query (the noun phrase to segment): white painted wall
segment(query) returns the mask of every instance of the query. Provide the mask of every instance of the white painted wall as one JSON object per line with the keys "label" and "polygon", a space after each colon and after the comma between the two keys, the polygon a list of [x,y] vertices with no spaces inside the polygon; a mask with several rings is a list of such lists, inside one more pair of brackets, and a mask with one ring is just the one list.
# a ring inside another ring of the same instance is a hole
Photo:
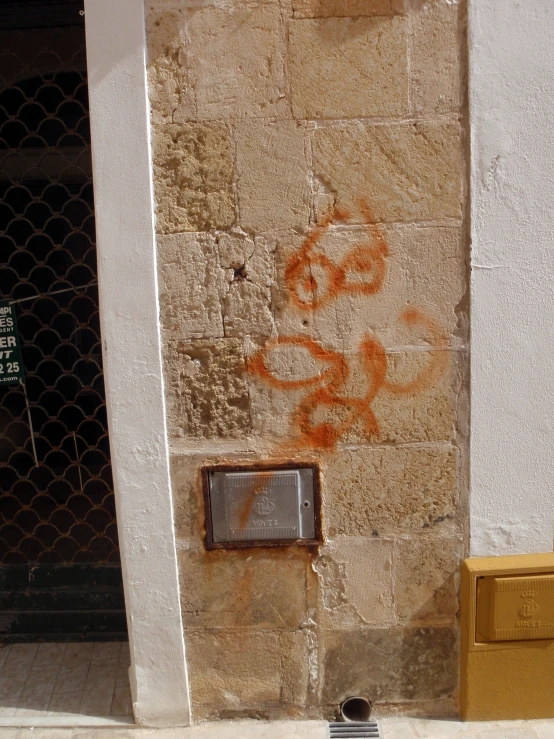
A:
{"label": "white painted wall", "polygon": [[152,188],[145,58],[145,38],[142,0],[85,0],[85,9],[98,257],[101,325],[110,441],[132,663],[130,672],[136,722],[148,725],[184,725],[190,722],[190,713],[173,523],[162,372]]}
{"label": "white painted wall", "polygon": [[550,0],[470,0],[469,27],[471,153],[471,224],[472,246],[471,310],[471,499],[470,503],[471,555],[484,555],[546,551],[553,548],[554,510],[554,2]]}

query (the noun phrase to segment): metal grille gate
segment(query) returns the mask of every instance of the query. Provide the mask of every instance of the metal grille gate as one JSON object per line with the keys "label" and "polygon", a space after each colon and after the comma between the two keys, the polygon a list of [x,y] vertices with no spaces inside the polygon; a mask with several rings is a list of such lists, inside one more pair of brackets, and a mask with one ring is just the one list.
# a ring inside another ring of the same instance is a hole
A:
{"label": "metal grille gate", "polygon": [[[85,47],[82,4],[74,2],[28,3],[23,9],[21,2],[0,4],[0,291],[0,298],[12,301],[16,308],[26,379],[25,386],[0,385],[0,637],[6,640],[57,639],[121,639],[126,632],[101,357]],[[27,409],[29,402],[36,452],[35,458]]]}

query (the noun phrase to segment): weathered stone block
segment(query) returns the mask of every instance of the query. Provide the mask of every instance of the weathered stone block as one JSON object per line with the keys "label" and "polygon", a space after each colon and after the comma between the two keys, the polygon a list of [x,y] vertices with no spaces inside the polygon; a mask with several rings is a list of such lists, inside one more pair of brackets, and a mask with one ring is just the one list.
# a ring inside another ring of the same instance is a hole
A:
{"label": "weathered stone block", "polygon": [[[281,669],[281,700],[286,704],[302,706],[306,703],[309,684],[310,642],[310,635],[305,631],[281,631],[280,636],[280,646],[283,659]],[[299,714],[297,718],[306,718],[305,712]],[[315,636],[312,631],[311,636],[315,642]]]}
{"label": "weathered stone block", "polygon": [[402,17],[354,18],[335,18],[292,21],[289,26],[291,91],[293,115],[297,118],[326,118],[386,116],[400,116],[408,113],[408,70],[406,24]]}
{"label": "weathered stone block", "polygon": [[222,708],[243,708],[268,702],[279,702],[281,682],[280,673],[280,641],[278,632],[250,632],[247,639],[242,631],[213,631],[211,632],[187,632],[186,637],[187,658],[191,690],[192,704],[217,704]]}
{"label": "weathered stone block", "polygon": [[154,175],[157,206],[156,217],[156,226],[158,233],[168,234],[186,231],[204,231],[216,228],[228,228],[233,224],[235,217],[233,185],[234,170],[229,131],[225,125],[218,123],[189,123],[176,125],[161,125],[154,128]]}
{"label": "weathered stone block", "polygon": [[224,303],[224,315],[225,335],[233,337],[253,336],[255,337],[270,336],[274,327],[273,317],[270,308],[270,297],[265,290],[243,278],[233,280],[229,286]]}
{"label": "weathered stone block", "polygon": [[260,236],[252,237],[243,232],[235,231],[230,233],[220,233],[217,238],[218,247],[221,265],[228,270],[238,271],[242,277],[261,287],[269,288],[274,281],[274,253],[276,246],[273,239]]}
{"label": "weathered stone block", "polygon": [[251,630],[246,635],[244,631],[187,632],[186,636],[187,658],[191,688],[192,705],[216,705],[220,711],[245,709],[270,704],[278,704],[287,696],[293,696],[301,702],[305,702],[305,687],[307,683],[308,659],[307,640],[301,632],[295,636],[290,632],[266,631],[262,632]]}
{"label": "weathered stone block", "polygon": [[400,674],[400,694],[408,700],[436,700],[456,694],[459,680],[459,629],[455,628],[424,628],[406,629],[403,635]]}
{"label": "weathered stone block", "polygon": [[325,520],[329,535],[344,534],[350,536],[370,536],[373,532],[380,535],[396,531],[421,531],[439,526],[443,521],[455,518],[457,497],[456,452],[452,447],[436,448],[362,448],[354,450],[343,450],[327,456],[327,465],[324,475],[324,491],[332,491],[332,495],[325,493]]}
{"label": "weathered stone block", "polygon": [[364,0],[292,0],[294,16],[299,18],[336,17],[386,16],[402,11],[402,6],[396,0]]}
{"label": "weathered stone block", "polygon": [[285,38],[281,23],[281,13],[277,4],[262,6],[226,8],[203,7],[192,14],[188,28],[190,43],[190,76],[196,95],[198,117],[206,119],[216,119],[221,118],[286,116],[288,106],[284,70]]}
{"label": "weathered stone block", "polygon": [[151,117],[153,124],[176,123],[195,117],[194,91],[189,78],[189,68],[186,57],[186,35],[185,31],[186,15],[184,9],[176,7],[161,7],[160,3],[146,5],[146,34],[148,46],[148,77]]}
{"label": "weathered stone block", "polygon": [[394,566],[396,590],[395,599],[399,619],[404,622],[415,623],[442,623],[455,621],[458,608],[458,593],[460,566],[463,559],[463,542],[458,539],[428,539],[412,537],[398,540],[395,549]]}
{"label": "weathered stone block", "polygon": [[308,225],[311,195],[308,178],[308,167],[304,127],[294,122],[282,121],[265,121],[237,121],[234,134],[236,139],[238,180],[237,184],[240,226],[249,231],[264,232],[280,228],[293,228],[304,231]]}
{"label": "weathered stone block", "polygon": [[246,380],[242,341],[235,339],[221,339],[223,340],[190,342],[172,341],[167,342],[165,352],[169,435],[175,437],[197,437],[204,438],[241,436],[250,432],[251,428],[248,389]]}
{"label": "weathered stone block", "polygon": [[325,628],[343,628],[367,625],[390,625],[396,622],[393,601],[392,557],[393,545],[392,540],[345,537],[338,537],[321,548],[313,567],[318,576],[319,582],[320,604],[318,618],[319,626]]}
{"label": "weathered stone block", "polygon": [[[305,257],[302,253],[308,238],[295,234],[281,234],[277,236],[276,261],[277,285],[274,289],[274,298],[276,325],[280,335],[306,334],[335,350],[357,351],[362,339],[368,332],[376,336],[385,347],[412,346],[421,347],[434,342],[422,325],[411,325],[401,318],[407,306],[416,307],[438,327],[443,344],[457,345],[458,316],[456,310],[466,290],[465,253],[460,227],[424,227],[411,225],[373,228],[330,226],[322,232],[314,248]],[[300,257],[304,266],[295,274],[290,274],[290,265]],[[367,294],[352,291],[351,286],[371,286]],[[311,289],[307,292],[304,277],[309,273],[312,280]],[[345,285],[338,282],[337,275],[342,269],[345,273]],[[377,259],[374,253],[381,246],[387,252]],[[367,253],[368,265],[357,254],[362,257]]]}
{"label": "weathered stone block", "polygon": [[273,247],[262,237],[251,238],[244,234],[221,234],[218,239],[218,244],[221,262],[227,269],[228,284],[223,306],[225,336],[269,336],[275,328],[271,308],[271,286],[274,281]]}
{"label": "weathered stone block", "polygon": [[[372,409],[379,425],[379,432],[372,440],[382,443],[404,443],[454,441],[456,436],[457,398],[461,381],[458,373],[460,357],[456,352],[441,352],[434,356],[446,363],[438,377],[434,380],[433,369],[436,365],[432,353],[421,351],[398,351],[387,355],[387,381],[398,388],[407,388],[414,382],[414,391],[405,394],[394,392],[385,389],[378,393],[372,405]],[[360,429],[349,438],[361,438]]]}
{"label": "weathered stone block", "polygon": [[157,245],[161,319],[165,336],[170,339],[185,338],[223,338],[222,300],[227,290],[225,270],[220,266],[215,237],[204,233],[189,233],[163,236],[158,236]]}
{"label": "weathered stone block", "polygon": [[306,394],[302,389],[284,391],[270,386],[258,377],[251,377],[249,386],[250,390],[253,432],[258,436],[265,438],[277,445],[285,443],[294,438],[298,432],[293,417],[296,408]]}
{"label": "weathered stone block", "polygon": [[458,681],[458,645],[457,630],[450,628],[424,628],[420,629],[359,629],[352,631],[321,631],[323,655],[323,672],[321,702],[327,705],[338,705],[347,697],[355,695],[367,696],[373,702],[391,702],[416,699],[421,701],[441,698],[451,695],[456,689]]}
{"label": "weathered stone block", "polygon": [[324,127],[316,129],[313,134],[313,174],[325,183],[338,205],[356,215],[360,198],[369,198],[374,219],[385,221],[409,221],[449,217],[461,218],[462,184],[460,129],[457,123],[405,123],[393,125],[350,124],[336,127]]}
{"label": "weathered stone block", "polygon": [[416,113],[442,113],[459,110],[461,103],[461,87],[462,9],[465,4],[446,0],[416,0],[411,15],[413,37],[411,51],[411,71],[412,101]]}
{"label": "weathered stone block", "polygon": [[269,550],[211,551],[180,551],[179,556],[179,566],[181,589],[181,602],[184,626],[188,630],[223,628],[246,628],[269,629],[296,628],[306,621],[307,613],[306,586],[306,570],[309,565],[309,553],[302,551],[283,552],[278,549]]}
{"label": "weathered stone block", "polygon": [[[380,384],[376,395],[368,402],[364,398],[373,396],[375,376],[365,365],[361,353],[349,353],[345,355],[338,351],[331,355],[343,360],[350,376],[332,399],[325,403],[314,396],[314,386],[295,388],[274,386],[263,377],[253,374],[250,381],[250,388],[253,428],[257,434],[271,436],[293,447],[300,434],[299,410],[303,419],[307,413],[312,424],[319,423],[331,424],[335,431],[337,442],[356,443],[402,443],[448,441],[455,437],[456,401],[459,382],[457,352],[395,351],[386,353],[387,370],[384,383]],[[328,387],[324,378],[328,363],[316,360],[302,347],[284,345],[278,355],[274,348],[267,351],[268,365],[274,377],[290,381],[315,379],[322,374],[321,388]],[[361,412],[361,408],[372,410],[374,423],[369,429]],[[308,448],[319,448],[316,442]]]}
{"label": "weathered stone block", "polygon": [[195,540],[198,544],[204,536],[204,510],[201,475],[200,471],[203,461],[207,455],[175,454],[170,457],[170,469],[175,532],[176,539],[188,542]]}

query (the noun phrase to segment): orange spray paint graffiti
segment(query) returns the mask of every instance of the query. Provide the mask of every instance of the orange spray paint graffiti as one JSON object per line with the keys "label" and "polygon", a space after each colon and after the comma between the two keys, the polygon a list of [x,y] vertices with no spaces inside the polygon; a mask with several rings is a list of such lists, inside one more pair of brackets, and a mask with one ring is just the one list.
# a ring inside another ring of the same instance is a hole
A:
{"label": "orange spray paint graffiti", "polygon": [[[323,254],[314,251],[334,219],[348,220],[350,215],[347,211],[336,209],[322,220],[306,238],[299,252],[290,259],[285,271],[285,281],[291,293],[293,302],[299,309],[312,311],[320,308],[329,303],[342,293],[365,295],[373,295],[381,290],[386,272],[385,260],[389,253],[388,247],[378,224],[374,223],[370,209],[366,201],[362,200],[360,206],[372,245],[359,246],[350,251],[340,264],[336,264]],[[361,281],[351,281],[354,275],[362,277]]]}
{"label": "orange spray paint graffiti", "polygon": [[[406,325],[422,333],[431,347],[427,366],[407,383],[396,383],[387,379],[388,360],[385,348],[373,335],[364,334],[357,352],[367,383],[367,390],[361,398],[348,395],[346,386],[351,373],[349,362],[342,353],[323,347],[314,340],[304,336],[283,336],[269,341],[248,362],[249,371],[274,388],[289,391],[305,388],[307,392],[292,413],[291,422],[295,434],[294,449],[332,449],[360,421],[368,438],[379,434],[380,426],[371,406],[379,392],[396,396],[411,396],[434,386],[443,374],[448,363],[448,341],[439,323],[414,306],[403,311],[398,318]],[[349,213],[336,210],[313,229],[298,252],[291,257],[285,269],[285,279],[293,305],[301,311],[317,311],[342,294],[374,295],[381,290],[386,274],[386,260],[389,250],[380,226],[374,222],[367,201],[360,201],[360,207],[371,243],[354,247],[338,265],[323,254],[314,251],[334,219],[347,220]],[[305,350],[315,362],[326,367],[312,376],[299,379],[281,379],[268,365],[271,352],[289,347]],[[316,415],[333,410],[339,419],[331,421],[317,420]]]}

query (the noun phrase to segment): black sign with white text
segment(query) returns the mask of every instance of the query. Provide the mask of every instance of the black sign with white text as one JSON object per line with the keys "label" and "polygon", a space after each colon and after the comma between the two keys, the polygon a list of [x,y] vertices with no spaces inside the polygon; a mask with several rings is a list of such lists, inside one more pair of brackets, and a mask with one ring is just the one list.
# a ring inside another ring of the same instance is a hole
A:
{"label": "black sign with white text", "polygon": [[21,352],[21,346],[16,322],[15,311],[15,307],[8,301],[0,301],[0,384],[13,383],[18,383],[24,380],[24,373]]}

